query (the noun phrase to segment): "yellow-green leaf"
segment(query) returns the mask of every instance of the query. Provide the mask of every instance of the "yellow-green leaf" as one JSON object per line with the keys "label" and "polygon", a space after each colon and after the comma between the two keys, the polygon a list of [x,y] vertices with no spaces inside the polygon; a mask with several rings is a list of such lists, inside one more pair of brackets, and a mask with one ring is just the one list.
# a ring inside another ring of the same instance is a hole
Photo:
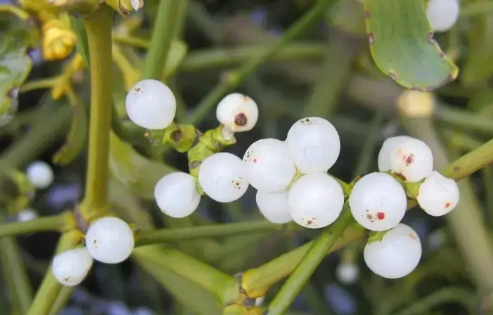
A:
{"label": "yellow-green leaf", "polygon": [[162,163],[150,160],[140,154],[130,145],[120,139],[113,133],[111,133],[110,159],[109,164],[112,176],[121,184],[134,194],[141,198],[148,199],[154,198],[153,192],[155,184],[164,176],[176,170]]}
{"label": "yellow-green leaf", "polygon": [[419,90],[433,90],[455,80],[458,74],[458,69],[445,55],[436,42],[427,17],[423,0],[364,0],[364,13],[371,54],[376,65],[383,73],[389,76],[399,84],[407,88]]}

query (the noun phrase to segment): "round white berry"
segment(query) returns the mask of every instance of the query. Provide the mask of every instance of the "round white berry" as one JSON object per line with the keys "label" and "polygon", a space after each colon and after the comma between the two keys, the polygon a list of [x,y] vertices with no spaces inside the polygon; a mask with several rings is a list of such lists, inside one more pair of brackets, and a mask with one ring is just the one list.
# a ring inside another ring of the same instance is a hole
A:
{"label": "round white berry", "polygon": [[419,237],[415,231],[407,225],[399,224],[384,235],[381,241],[369,243],[365,246],[364,253],[364,259],[368,267],[376,274],[382,277],[392,279],[401,278],[411,273],[417,266],[420,260],[422,252],[422,247]]}
{"label": "round white berry", "polygon": [[136,83],[129,91],[126,98],[126,108],[127,114],[131,121],[137,125],[144,128],[154,130],[164,129],[172,123],[175,117],[176,111],[176,100],[172,91],[164,84],[159,81],[150,79],[146,79]]}
{"label": "round white berry", "polygon": [[82,247],[66,251],[55,256],[53,260],[52,267],[53,274],[58,281],[63,285],[68,286],[75,286],[81,283],[87,275],[93,264],[93,259],[86,248]]}
{"label": "round white berry", "polygon": [[288,147],[286,143],[276,139],[269,138],[259,140],[253,143],[247,150],[243,157],[246,167],[246,175],[251,185],[258,190],[269,192],[281,191],[287,188],[296,174],[296,167],[290,156]]}
{"label": "round white berry", "polygon": [[459,0],[430,0],[427,4],[427,15],[433,31],[438,32],[443,32],[447,31],[453,27],[457,21],[459,16],[460,9]]}
{"label": "round white berry", "polygon": [[260,211],[267,220],[273,223],[280,224],[284,224],[293,220],[291,218],[288,200],[288,191],[284,190],[279,192],[271,192],[257,191],[256,198],[256,202],[258,207]]}
{"label": "round white berry", "polygon": [[237,200],[243,196],[247,190],[249,185],[246,174],[245,166],[240,158],[230,153],[221,152],[211,155],[204,160],[200,166],[198,176],[200,185],[206,194],[213,200],[223,203],[231,202]]}
{"label": "round white berry", "polygon": [[305,227],[315,229],[327,226],[334,222],[339,216],[342,210],[344,203],[344,193],[339,183],[332,177],[326,173],[316,173],[303,176],[296,180],[289,191],[288,199],[290,208],[290,213],[294,221],[298,224]]}
{"label": "round white berry", "polygon": [[332,124],[325,119],[318,117],[308,117],[297,121],[289,130],[286,141],[288,145],[290,153],[297,168],[304,174],[308,174],[320,172],[326,172],[333,166],[340,154],[340,140],[338,132]]}
{"label": "round white berry", "polygon": [[28,179],[33,187],[40,189],[44,189],[50,186],[54,179],[54,175],[53,170],[50,165],[42,161],[37,161],[32,163],[27,167],[26,171]]}
{"label": "round white berry", "polygon": [[196,188],[194,177],[189,174],[181,172],[176,172],[164,176],[156,185],[154,191],[154,195],[157,203],[162,212],[171,217],[178,218],[182,218],[190,215],[196,210],[199,204],[201,197]]}
{"label": "round white berry", "polygon": [[413,138],[399,143],[392,150],[390,157],[391,170],[396,173],[400,174],[406,182],[416,182],[421,180],[430,174],[433,169],[433,155],[431,150],[426,143],[418,139]]}
{"label": "round white berry", "polygon": [[424,182],[420,185],[417,200],[421,208],[430,215],[435,216],[441,216],[447,214],[455,208],[459,200],[459,189],[457,184],[453,179],[447,178],[442,175],[437,171],[433,171],[430,175],[427,176]]}
{"label": "round white berry", "polygon": [[21,222],[25,222],[33,220],[38,218],[38,214],[35,209],[30,208],[26,208],[18,213],[17,218],[17,220]]}
{"label": "round white berry", "polygon": [[132,230],[126,222],[116,217],[104,217],[92,223],[87,232],[85,241],[87,249],[93,258],[98,261],[109,264],[114,264],[122,262],[130,256],[134,247],[134,238]]}
{"label": "round white berry", "polygon": [[256,125],[258,118],[258,105],[249,97],[239,93],[232,93],[223,98],[219,103],[216,110],[216,116],[219,122],[225,126],[225,127],[234,132],[243,132],[251,130]]}
{"label": "round white berry", "polygon": [[349,197],[349,203],[354,219],[365,228],[374,231],[383,231],[391,229],[400,223],[404,216],[407,209],[407,199],[405,191],[399,182],[391,176],[384,173],[375,172],[364,176],[356,182]]}
{"label": "round white berry", "polygon": [[394,136],[396,137],[391,137],[386,139],[383,143],[378,155],[378,168],[380,172],[383,172],[388,171],[391,169],[390,160],[391,153],[394,147],[400,143],[413,138],[408,136]]}
{"label": "round white berry", "polygon": [[358,280],[359,276],[359,268],[356,264],[352,263],[342,263],[337,266],[336,273],[336,277],[341,283],[349,285],[354,283]]}

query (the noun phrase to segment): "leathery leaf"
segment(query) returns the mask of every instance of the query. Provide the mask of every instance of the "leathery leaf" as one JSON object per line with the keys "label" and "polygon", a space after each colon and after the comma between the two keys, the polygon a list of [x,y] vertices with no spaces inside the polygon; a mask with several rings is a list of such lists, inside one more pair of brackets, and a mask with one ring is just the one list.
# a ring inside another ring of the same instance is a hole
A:
{"label": "leathery leaf", "polygon": [[423,0],[364,0],[364,11],[366,28],[372,57],[378,68],[385,74],[389,76],[399,84],[407,88],[425,91],[433,90],[455,80],[458,74],[458,68],[444,54],[434,39],[434,34],[428,21]]}

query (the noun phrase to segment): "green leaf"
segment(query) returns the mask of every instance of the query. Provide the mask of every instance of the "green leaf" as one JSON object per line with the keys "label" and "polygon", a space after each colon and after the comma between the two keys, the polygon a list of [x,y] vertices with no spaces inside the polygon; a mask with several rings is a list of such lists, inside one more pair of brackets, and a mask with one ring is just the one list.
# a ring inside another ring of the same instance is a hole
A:
{"label": "green leaf", "polygon": [[[469,40],[468,54],[462,71],[461,80],[465,86],[471,86],[483,83],[486,80],[493,74],[493,60],[491,57],[493,54],[493,13],[479,15],[472,20],[472,25],[468,32],[468,42]],[[477,3],[483,2],[484,3],[490,1],[477,1]]]}
{"label": "green leaf", "polygon": [[81,20],[78,18],[72,16],[70,19],[71,19],[71,23],[72,29],[76,35],[77,37],[76,47],[77,51],[82,57],[86,66],[86,67],[90,68],[89,49],[86,31]]}
{"label": "green leaf", "polygon": [[166,67],[164,71],[164,79],[166,80],[173,76],[179,68],[187,55],[188,51],[188,47],[186,43],[178,40],[174,40],[171,44],[169,53],[168,54],[166,63]]}
{"label": "green leaf", "polygon": [[88,120],[86,110],[81,100],[74,94],[69,93],[69,97],[73,110],[73,114],[70,131],[69,132],[65,143],[55,154],[52,159],[54,163],[61,165],[66,165],[73,161],[82,151],[85,147],[87,136],[87,128]]}
{"label": "green leaf", "polygon": [[109,163],[111,174],[117,181],[134,194],[143,199],[154,199],[153,191],[156,184],[162,177],[172,172],[176,171],[174,168],[158,162],[150,160],[140,154],[130,145],[120,139],[112,132],[111,134],[110,159]]}
{"label": "green leaf", "polygon": [[[159,265],[138,256],[137,254],[132,257],[134,257],[140,266],[155,278],[177,301],[186,306],[193,312],[198,315],[221,314],[221,310],[217,304],[215,296],[211,293],[190,281],[166,269]],[[138,251],[149,250],[145,248],[139,248],[134,251]],[[166,259],[166,257],[162,257],[162,259]]]}
{"label": "green leaf", "polygon": [[376,65],[384,74],[388,75],[399,84],[407,88],[427,91],[435,89],[455,80],[458,74],[458,69],[444,54],[434,39],[432,30],[427,18],[423,0],[364,0],[364,12],[371,54]]}
{"label": "green leaf", "polygon": [[28,25],[16,17],[3,13],[2,12],[0,20],[0,52],[0,126],[7,124],[13,117],[17,110],[17,96],[18,90],[27,78],[32,68],[32,61],[27,53],[29,47],[32,43],[32,37]]}

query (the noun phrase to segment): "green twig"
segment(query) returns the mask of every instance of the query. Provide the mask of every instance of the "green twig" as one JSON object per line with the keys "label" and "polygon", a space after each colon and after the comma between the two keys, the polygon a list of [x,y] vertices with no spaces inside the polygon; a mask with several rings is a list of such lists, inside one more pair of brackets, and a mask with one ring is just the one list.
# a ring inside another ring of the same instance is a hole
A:
{"label": "green twig", "polygon": [[67,212],[60,215],[49,216],[40,218],[25,222],[20,222],[4,223],[0,224],[0,238],[11,236],[15,236],[30,233],[36,232],[51,231],[59,231],[63,232],[72,229],[76,228],[77,224],[74,217],[72,212]]}
{"label": "green twig", "polygon": [[259,221],[257,222],[234,223],[230,224],[214,224],[195,227],[168,229],[144,231],[137,232],[136,239],[136,246],[140,246],[158,243],[174,241],[180,241],[206,238],[232,236],[239,234],[245,234],[280,230],[284,227],[282,225],[274,224],[267,221]]}
{"label": "green twig", "polygon": [[[62,286],[53,275],[51,266],[47,272],[32,304],[27,315],[49,315],[55,302],[57,299],[62,289]],[[70,231],[62,235],[59,241],[56,253],[60,253],[73,248],[76,246],[80,239],[80,231]]]}
{"label": "green twig", "polygon": [[61,290],[53,304],[52,309],[49,315],[58,315],[60,314],[70,298],[74,290],[74,287],[63,286]]}
{"label": "green twig", "polygon": [[85,197],[80,206],[80,210],[84,220],[89,221],[105,213],[108,209],[107,195],[108,191],[110,134],[112,118],[112,80],[112,44],[111,35],[113,10],[104,4],[94,15],[84,19],[84,24],[87,34],[90,57],[91,89],[91,108],[90,112],[89,151],[86,181]]}
{"label": "green twig", "polygon": [[335,0],[324,0],[319,2],[290,27],[282,37],[260,55],[254,55],[237,70],[229,74],[228,78],[216,85],[214,89],[197,105],[197,109],[193,113],[189,122],[195,124],[207,114],[227,92],[241,84],[245,79],[259,67],[265,63],[281,50],[286,44],[290,42],[312,24],[323,13],[333,4],[337,1]]}
{"label": "green twig", "polygon": [[147,55],[143,65],[142,78],[160,80],[166,65],[166,61],[168,56],[170,47],[175,35],[175,31],[174,31],[181,8],[181,6],[186,4],[186,1],[164,0],[160,0],[152,37]]}
{"label": "green twig", "polygon": [[336,223],[325,229],[317,238],[301,260],[296,268],[275,297],[269,306],[269,315],[279,315],[284,313],[300,292],[305,284],[309,279],[317,267],[339,238],[352,221],[352,215],[349,208],[349,204],[347,202],[343,209],[343,213]]}

